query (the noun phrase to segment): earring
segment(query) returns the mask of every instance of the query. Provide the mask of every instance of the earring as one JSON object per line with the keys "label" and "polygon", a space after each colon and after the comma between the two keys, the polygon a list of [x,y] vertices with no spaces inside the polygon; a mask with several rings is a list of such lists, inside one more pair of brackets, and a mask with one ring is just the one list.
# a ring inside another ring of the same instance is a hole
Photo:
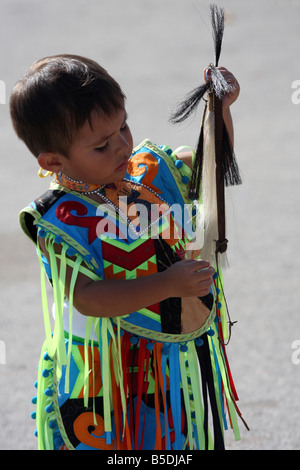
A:
{"label": "earring", "polygon": [[43,172],[43,168],[40,167],[39,171],[38,172],[38,176],[41,178],[46,178],[48,176],[53,176],[53,172],[49,171],[46,171],[45,175]]}

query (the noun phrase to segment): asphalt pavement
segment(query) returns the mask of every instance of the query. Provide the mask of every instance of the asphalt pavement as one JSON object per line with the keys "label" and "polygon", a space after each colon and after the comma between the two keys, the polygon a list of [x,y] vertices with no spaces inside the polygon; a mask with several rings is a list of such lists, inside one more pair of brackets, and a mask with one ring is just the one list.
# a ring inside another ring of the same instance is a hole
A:
{"label": "asphalt pavement", "polygon": [[[243,185],[227,190],[227,224],[229,244],[228,255],[230,266],[225,272],[225,291],[232,320],[236,321],[227,350],[233,376],[239,396],[239,405],[250,431],[241,424],[241,441],[234,442],[231,431],[226,431],[227,448],[233,450],[300,450],[300,368],[298,351],[300,342],[299,255],[299,227],[300,165],[299,161],[300,71],[299,60],[300,0],[225,0],[219,4],[226,9],[226,23],[220,63],[233,72],[239,80],[241,91],[239,99],[232,107],[235,130],[235,150],[243,178]],[[173,148],[183,145],[195,146],[197,138],[201,113],[183,125],[175,127],[168,122],[169,114],[184,95],[202,82],[203,69],[214,59],[208,1],[184,0],[51,0],[1,0],[0,55],[0,112],[2,221],[0,225],[1,254],[0,295],[0,450],[35,450],[37,445],[34,435],[35,423],[30,417],[38,357],[44,336],[39,285],[39,266],[32,243],[23,236],[18,224],[18,213],[26,205],[47,189],[48,182],[37,178],[37,162],[15,136],[10,123],[8,101],[13,85],[34,60],[51,54],[72,53],[91,57],[103,65],[121,84],[126,94],[129,121],[136,145],[146,137],[158,144],[167,144]]]}

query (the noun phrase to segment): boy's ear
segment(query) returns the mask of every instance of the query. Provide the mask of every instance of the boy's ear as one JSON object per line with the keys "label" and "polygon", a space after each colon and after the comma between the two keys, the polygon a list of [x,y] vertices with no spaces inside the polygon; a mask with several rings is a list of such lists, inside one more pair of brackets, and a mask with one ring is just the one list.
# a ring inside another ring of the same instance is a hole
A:
{"label": "boy's ear", "polygon": [[49,152],[45,152],[38,155],[38,163],[40,167],[47,171],[55,173],[57,173],[62,170],[62,159],[60,155],[55,153]]}

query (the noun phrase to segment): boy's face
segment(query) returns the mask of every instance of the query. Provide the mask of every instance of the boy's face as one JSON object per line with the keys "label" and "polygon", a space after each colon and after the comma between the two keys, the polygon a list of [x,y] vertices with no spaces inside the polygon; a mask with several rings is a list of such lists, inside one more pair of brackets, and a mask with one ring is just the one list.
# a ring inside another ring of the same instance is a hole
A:
{"label": "boy's face", "polygon": [[100,117],[96,112],[92,113],[91,120],[92,126],[87,122],[80,130],[73,142],[69,150],[68,158],[63,157],[62,166],[62,172],[69,177],[76,180],[81,180],[87,183],[101,185],[121,181],[125,176],[127,171],[128,161],[133,149],[133,141],[131,133],[126,121],[127,117],[125,109],[115,111],[117,112],[111,117]]}

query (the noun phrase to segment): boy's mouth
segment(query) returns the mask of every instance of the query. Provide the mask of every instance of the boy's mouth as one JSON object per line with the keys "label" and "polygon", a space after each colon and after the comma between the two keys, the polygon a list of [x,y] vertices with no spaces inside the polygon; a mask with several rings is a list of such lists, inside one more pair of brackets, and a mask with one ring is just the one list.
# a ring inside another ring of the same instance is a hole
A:
{"label": "boy's mouth", "polygon": [[128,164],[128,158],[126,158],[126,160],[120,165],[116,168],[116,171],[122,171],[127,168]]}

